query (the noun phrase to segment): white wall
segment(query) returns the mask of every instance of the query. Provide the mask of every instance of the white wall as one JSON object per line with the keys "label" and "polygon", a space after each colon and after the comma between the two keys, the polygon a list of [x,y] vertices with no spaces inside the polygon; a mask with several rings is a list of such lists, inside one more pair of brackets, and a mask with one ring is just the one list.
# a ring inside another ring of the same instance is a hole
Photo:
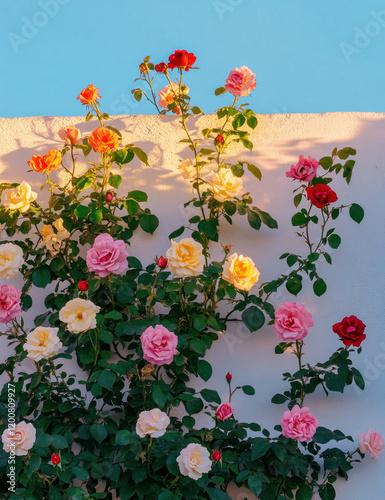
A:
{"label": "white wall", "polygon": [[[244,184],[251,192],[257,206],[270,212],[279,221],[279,230],[263,229],[257,232],[248,227],[246,220],[239,218],[233,226],[223,225],[221,242],[233,244],[233,250],[252,257],[261,272],[261,282],[277,278],[286,267],[278,258],[283,251],[306,252],[304,245],[295,235],[290,219],[295,210],[292,201],[293,183],[284,177],[286,171],[301,153],[319,158],[330,154],[334,147],[352,146],[358,150],[356,170],[349,188],[340,179],[333,184],[342,204],[357,202],[364,207],[367,216],[359,226],[345,214],[336,221],[337,232],[343,237],[339,250],[332,251],[333,267],[325,263],[318,268],[328,285],[326,296],[316,298],[308,285],[296,299],[284,291],[272,300],[276,306],[289,299],[305,304],[314,316],[315,324],[307,338],[306,358],[310,363],[325,360],[341,344],[330,327],[345,316],[355,314],[367,324],[367,338],[363,345],[363,354],[354,356],[355,365],[365,376],[367,388],[363,393],[351,387],[342,395],[333,392],[327,400],[320,391],[308,397],[307,403],[323,425],[355,436],[373,426],[385,436],[385,399],[384,272],[384,211],[385,115],[373,113],[332,113],[323,115],[310,114],[259,116],[259,125],[253,134],[254,152],[240,153],[234,149],[229,156],[255,162],[263,172],[262,184],[248,173]],[[188,157],[189,150],[176,141],[183,137],[177,118],[149,116],[118,116],[110,124],[122,130],[125,142],[132,142],[141,147],[149,154],[150,167],[143,166],[136,160],[125,167],[124,181],[121,190],[141,189],[149,192],[149,206],[160,218],[161,224],[154,237],[138,232],[133,238],[130,253],[140,255],[143,263],[151,262],[155,255],[164,254],[169,245],[167,235],[189,218],[182,205],[190,198],[190,187],[177,171],[178,159]],[[295,359],[289,355],[274,356],[275,337],[272,327],[265,327],[260,331],[250,335],[243,326],[235,326],[214,345],[207,358],[214,365],[214,376],[208,383],[226,398],[228,389],[224,377],[228,370],[232,373],[236,384],[253,384],[257,392],[255,397],[237,395],[234,402],[237,417],[246,421],[255,421],[272,429],[280,420],[285,407],[270,405],[270,397],[286,387],[281,379],[281,373],[295,369]],[[96,126],[94,122],[83,123],[83,118],[38,117],[34,118],[0,119],[0,181],[28,181],[39,193],[39,201],[47,198],[39,189],[42,177],[40,173],[28,172],[27,162],[33,154],[44,153],[52,147],[60,147],[56,133],[61,126],[74,124],[87,134]],[[371,500],[383,500],[385,487],[385,452],[378,462],[368,458],[351,472],[349,482],[339,481],[337,487],[339,500],[358,500],[366,497],[369,490]],[[206,116],[191,125],[194,133],[197,127],[209,126],[215,117]],[[34,307],[27,315],[27,321],[32,327],[32,313],[40,314],[40,301],[36,300]],[[9,351],[4,350],[5,340],[1,338],[1,362]],[[34,290],[34,298],[44,297],[44,290]],[[14,286],[21,286],[21,279],[14,279]],[[242,499],[244,494],[233,498]]]}

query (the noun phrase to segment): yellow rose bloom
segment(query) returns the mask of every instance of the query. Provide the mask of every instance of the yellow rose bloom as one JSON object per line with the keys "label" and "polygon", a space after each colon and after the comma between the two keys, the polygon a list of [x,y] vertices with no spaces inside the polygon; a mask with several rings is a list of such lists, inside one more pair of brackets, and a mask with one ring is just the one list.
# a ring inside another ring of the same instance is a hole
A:
{"label": "yellow rose bloom", "polygon": [[242,179],[235,176],[230,169],[226,169],[222,168],[216,173],[215,173],[210,182],[210,188],[213,193],[215,199],[220,202],[223,202],[238,195],[242,191],[243,187],[243,183]]}
{"label": "yellow rose bloom", "polygon": [[19,246],[12,243],[6,243],[0,246],[0,279],[10,279],[14,277],[19,271],[24,262],[23,253],[22,249]]}
{"label": "yellow rose bloom", "polygon": [[90,301],[79,298],[76,298],[69,301],[59,312],[59,320],[67,324],[67,329],[73,333],[80,333],[96,327],[96,314],[100,311],[100,307],[97,306]]}
{"label": "yellow rose bloom", "polygon": [[[42,245],[48,249],[52,256],[56,255],[59,253],[62,246],[62,242],[70,236],[70,234],[63,226],[63,220],[64,219],[60,218],[51,225],[44,225],[42,229],[43,240]],[[54,230],[55,227],[56,233]]]}
{"label": "yellow rose bloom", "polygon": [[249,291],[255,284],[258,281],[260,274],[253,261],[248,257],[234,253],[226,259],[223,268],[222,278],[226,281],[234,285],[239,290]]}
{"label": "yellow rose bloom", "polygon": [[62,344],[57,334],[59,328],[50,328],[41,326],[28,333],[27,337],[27,341],[23,346],[24,350],[28,351],[27,357],[37,362],[43,359],[48,359],[57,354],[62,346]]}
{"label": "yellow rose bloom", "polygon": [[175,275],[183,278],[202,274],[204,262],[203,249],[202,245],[191,238],[185,238],[178,242],[171,240],[172,247],[166,251],[166,257],[168,261],[168,267]]}
{"label": "yellow rose bloom", "polygon": [[28,211],[30,207],[30,203],[34,201],[37,197],[37,193],[32,191],[31,186],[27,182],[23,181],[20,185],[14,188],[5,190],[2,192],[1,199],[1,205],[11,210],[18,210],[22,213]]}

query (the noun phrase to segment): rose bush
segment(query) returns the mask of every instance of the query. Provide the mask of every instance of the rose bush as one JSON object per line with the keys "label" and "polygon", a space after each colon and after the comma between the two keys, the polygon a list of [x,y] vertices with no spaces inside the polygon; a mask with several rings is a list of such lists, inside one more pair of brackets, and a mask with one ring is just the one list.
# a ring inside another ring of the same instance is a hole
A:
{"label": "rose bush", "polygon": [[[359,438],[359,446],[348,452],[325,444],[353,438],[322,426],[303,402],[318,388],[339,392],[352,383],[364,389],[362,374],[351,365],[350,353],[360,353],[365,325],[353,316],[332,327],[345,343],[324,362],[312,366],[304,360],[304,340],[314,322],[304,305],[287,301],[275,310],[269,299],[283,284],[291,295],[299,294],[304,276],[311,279],[316,296],[326,292],[326,284],[318,274],[317,261],[321,256],[331,265],[327,247],[337,248],[341,238],[326,226],[340,215],[347,205],[329,207],[338,197],[329,186],[335,173],[350,181],[354,164],[352,148],[337,149],[319,161],[302,156],[289,175],[297,184],[294,205],[307,204],[291,218],[306,246],[306,256],[283,253],[290,271],[271,281],[259,283],[260,270],[250,257],[231,253],[231,245],[224,246],[218,261],[211,258],[211,242],[218,243],[222,220],[232,224],[237,216],[245,216],[252,229],[278,229],[277,221],[254,204],[243,177],[246,170],[261,181],[261,172],[253,163],[229,160],[226,150],[235,141],[251,152],[250,132],[259,124],[253,111],[237,101],[256,89],[255,74],[246,66],[233,70],[216,95],[228,92],[235,100],[217,111],[218,126],[191,134],[189,116],[203,114],[199,107],[190,105],[190,93],[184,81],[186,72],[195,70],[196,55],[179,49],[164,62],[154,65],[148,56],[139,66],[140,79],[148,86],[148,93],[139,87],[132,92],[139,102],[144,95],[162,115],[171,112],[179,117],[189,158],[178,169],[192,188],[194,197],[185,204],[196,211],[187,224],[169,234],[170,243],[146,265],[126,248],[137,229],[152,235],[160,221],[146,206],[147,194],[137,189],[123,193],[119,168],[129,175],[129,163],[135,158],[148,165],[146,153],[133,144],[124,144],[121,132],[107,124],[110,116],[101,111],[99,89],[92,84],[78,94],[79,102],[87,107],[86,121],[98,120],[98,127],[82,138],[73,124],[59,131],[63,149],[35,156],[28,163],[50,192],[49,204],[43,204],[27,184],[1,184],[0,222],[11,242],[0,242],[0,278],[9,280],[22,271],[24,284],[20,292],[8,284],[1,287],[0,310],[6,336],[15,353],[0,364],[0,373],[10,377],[0,396],[3,450],[0,460],[2,498],[68,500],[107,498],[159,500],[229,499],[228,485],[245,486],[262,500],[293,498],[310,499],[317,490],[322,500],[333,499],[336,477],[346,477],[353,464],[368,451],[377,457],[383,445],[381,436],[372,429]],[[208,386],[213,369],[204,356],[221,334],[225,334],[229,321],[242,321],[251,332],[259,331],[266,322],[273,326],[278,340],[277,355],[289,350],[297,359],[298,368],[283,375],[289,387],[271,401],[288,407],[273,433],[254,422],[239,422],[236,393],[256,394],[251,385],[233,386],[233,376],[227,372],[228,401],[222,401],[217,391]],[[34,318],[35,328],[27,329],[23,319],[32,306],[33,286],[46,290],[44,313]],[[16,448],[17,484],[14,492],[6,488],[7,461],[12,449]],[[17,425],[13,432],[5,415],[9,388],[15,391]],[[93,159],[80,175],[76,164],[79,153],[87,157],[93,149]],[[63,360],[78,364],[84,376],[80,380],[63,367]],[[348,205],[350,217],[359,223],[364,215],[361,206]],[[165,88],[156,95],[153,85],[154,73],[164,78]],[[196,421],[202,413],[212,419],[211,425],[202,428]],[[198,377],[207,384],[198,392],[192,382]],[[33,359],[35,371],[25,370],[25,357]],[[55,182],[57,169],[65,172],[68,180]],[[314,242],[311,233],[315,228],[320,232]]]}

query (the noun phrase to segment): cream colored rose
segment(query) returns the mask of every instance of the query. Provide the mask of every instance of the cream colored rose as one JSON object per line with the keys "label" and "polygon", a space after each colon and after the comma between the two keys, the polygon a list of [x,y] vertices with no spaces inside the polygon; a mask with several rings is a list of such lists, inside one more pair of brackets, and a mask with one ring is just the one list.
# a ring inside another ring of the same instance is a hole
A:
{"label": "cream colored rose", "polygon": [[34,444],[36,440],[36,430],[31,422],[29,423],[22,421],[15,426],[15,428],[9,427],[5,429],[2,436],[3,447],[6,453],[13,452],[17,456],[22,456],[27,454]]}
{"label": "cream colored rose", "polygon": [[[41,232],[43,236],[42,246],[48,249],[52,256],[57,255],[60,251],[62,244],[65,239],[69,238],[70,234],[63,226],[63,219],[59,218],[51,225],[44,225]],[[55,233],[54,227],[57,231]]]}
{"label": "cream colored rose", "polygon": [[260,274],[253,261],[248,257],[234,253],[226,259],[223,268],[222,278],[226,281],[234,285],[238,289],[246,291],[249,291],[259,279]]}
{"label": "cream colored rose", "polygon": [[181,161],[178,167],[178,168],[180,172],[186,180],[189,180],[197,176],[197,169],[196,169],[194,161],[191,159],[186,159],[182,161]]}
{"label": "cream colored rose", "polygon": [[177,459],[180,471],[182,475],[187,476],[195,480],[197,480],[202,477],[202,474],[210,471],[212,464],[208,450],[204,447],[200,445],[195,443],[191,443],[185,448],[181,452]]}
{"label": "cream colored rose", "polygon": [[59,318],[62,322],[67,323],[67,329],[73,333],[80,333],[96,327],[96,314],[100,311],[100,307],[95,305],[91,301],[78,298],[76,298],[69,301],[59,312]]}
{"label": "cream colored rose", "polygon": [[10,279],[14,277],[19,271],[24,262],[23,253],[22,249],[19,246],[12,243],[6,243],[0,246],[0,279]]}
{"label": "cream colored rose", "polygon": [[203,249],[202,245],[191,238],[185,238],[178,242],[171,240],[172,247],[167,250],[166,255],[169,269],[177,276],[182,277],[186,277],[199,275],[203,271],[204,259],[203,252],[202,254]]}
{"label": "cream colored rose", "polygon": [[1,199],[1,205],[12,210],[18,210],[22,213],[28,211],[30,207],[30,203],[34,201],[37,197],[37,193],[32,191],[31,186],[27,182],[23,181],[20,185],[15,188],[9,189],[2,192]]}
{"label": "cream colored rose", "polygon": [[58,353],[62,346],[62,344],[57,334],[59,328],[52,328],[40,326],[36,328],[27,335],[27,342],[23,346],[24,350],[28,351],[27,357],[37,362],[43,359],[48,359]]}
{"label": "cream colored rose", "polygon": [[167,428],[170,423],[170,420],[166,413],[162,412],[160,409],[156,408],[149,411],[142,411],[139,415],[136,426],[136,432],[142,439],[147,435],[156,438],[161,437],[165,433]]}
{"label": "cream colored rose", "polygon": [[243,183],[242,179],[237,177],[233,175],[232,170],[223,168],[214,174],[210,182],[210,187],[215,199],[220,202],[223,202],[238,195],[242,191],[243,187]]}

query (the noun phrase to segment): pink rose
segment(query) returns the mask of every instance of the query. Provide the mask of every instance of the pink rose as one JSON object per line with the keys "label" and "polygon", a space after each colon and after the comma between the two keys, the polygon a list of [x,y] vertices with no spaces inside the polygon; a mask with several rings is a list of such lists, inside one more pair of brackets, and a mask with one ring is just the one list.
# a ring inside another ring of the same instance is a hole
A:
{"label": "pink rose", "polygon": [[79,129],[73,126],[68,126],[66,127],[60,128],[59,132],[58,133],[59,137],[68,145],[73,145],[81,141],[81,133]]}
{"label": "pink rose", "polygon": [[274,329],[278,340],[285,341],[285,342],[300,341],[308,334],[307,328],[313,326],[314,322],[311,314],[307,311],[303,305],[298,305],[294,302],[291,303],[285,302],[276,310],[275,315]]}
{"label": "pink rose", "polygon": [[233,414],[233,408],[231,404],[229,403],[222,403],[222,404],[218,406],[215,413],[216,417],[219,421],[224,421],[229,419]]}
{"label": "pink rose", "polygon": [[176,349],[178,342],[177,336],[172,332],[171,332],[161,325],[157,325],[154,327],[150,326],[141,334],[141,343],[143,351],[143,358],[152,364],[160,366],[166,364],[170,364],[173,360],[174,355],[179,354]]}
{"label": "pink rose", "polygon": [[373,429],[371,429],[361,434],[358,436],[359,450],[364,454],[369,451],[372,459],[376,458],[378,460],[380,452],[384,447],[384,440],[381,434],[377,432]]}
{"label": "pink rose", "polygon": [[0,323],[7,323],[16,317],[20,316],[21,314],[20,300],[21,292],[15,288],[11,285],[4,284],[0,288]]}
{"label": "pink rose", "polygon": [[315,416],[311,414],[308,407],[301,408],[296,404],[291,411],[286,411],[283,416],[280,423],[282,428],[282,434],[288,438],[297,440],[301,442],[306,441],[310,441],[314,435],[318,426],[320,425],[318,420]]}
{"label": "pink rose", "polygon": [[243,66],[240,68],[236,68],[232,70],[227,78],[224,86],[227,91],[233,95],[241,97],[248,96],[252,90],[256,89],[255,75],[247,66]]}
{"label": "pink rose", "polygon": [[306,182],[311,182],[317,173],[317,169],[319,165],[317,160],[309,156],[306,158],[302,155],[300,155],[298,163],[295,165],[291,165],[291,170],[286,172],[286,177],[297,179]]}
{"label": "pink rose", "polygon": [[86,259],[88,270],[92,272],[93,271],[101,277],[107,277],[110,273],[119,274],[123,274],[128,268],[128,263],[127,261],[128,253],[126,249],[126,245],[123,240],[114,240],[109,234],[105,233],[96,237],[93,247],[89,250],[88,250]]}

